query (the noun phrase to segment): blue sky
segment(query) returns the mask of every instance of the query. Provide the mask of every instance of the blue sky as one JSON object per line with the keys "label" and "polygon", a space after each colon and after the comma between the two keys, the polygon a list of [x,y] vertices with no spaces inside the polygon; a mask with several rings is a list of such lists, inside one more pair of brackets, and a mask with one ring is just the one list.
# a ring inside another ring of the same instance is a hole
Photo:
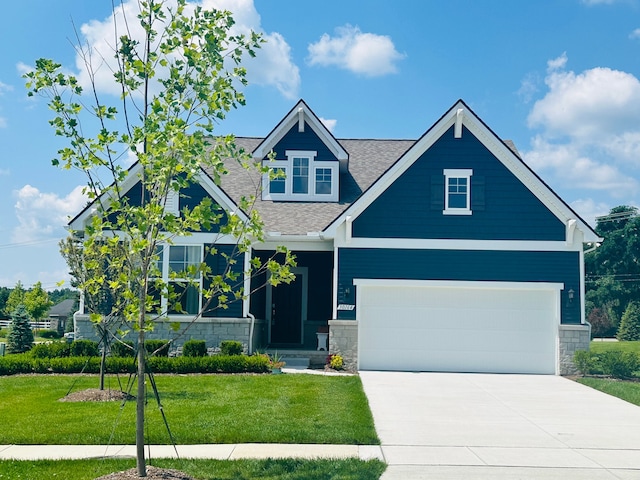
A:
{"label": "blue sky", "polygon": [[[311,2],[296,0],[203,0],[205,5],[233,10],[239,28],[260,31],[268,41],[255,60],[246,64],[251,84],[246,90],[247,106],[231,113],[217,131],[242,136],[266,136],[299,98],[303,98],[339,138],[418,138],[460,97],[502,138],[513,140],[527,163],[589,223],[618,204],[640,205],[640,0],[543,0],[539,1],[471,0],[434,1],[330,0]],[[5,4],[0,39],[3,49],[0,67],[0,286],[13,286],[19,279],[27,287],[40,280],[47,289],[68,278],[66,265],[58,253],[57,242],[66,236],[64,225],[86,203],[79,190],[84,180],[79,174],[52,168],[50,161],[62,144],[47,123],[51,116],[42,99],[28,99],[21,76],[39,57],[50,57],[83,76],[76,66],[74,24],[82,40],[97,46],[110,30],[111,0],[25,0]],[[109,76],[105,68],[99,75],[100,88],[108,94]]]}

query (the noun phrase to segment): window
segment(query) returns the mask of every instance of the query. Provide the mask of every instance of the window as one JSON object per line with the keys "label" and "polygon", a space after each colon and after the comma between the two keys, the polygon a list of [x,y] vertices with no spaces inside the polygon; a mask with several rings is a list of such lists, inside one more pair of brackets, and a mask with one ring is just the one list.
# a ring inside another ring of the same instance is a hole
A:
{"label": "window", "polygon": [[[157,271],[161,274],[161,278],[171,286],[176,296],[173,305],[167,305],[167,298],[160,299],[162,311],[166,311],[170,314],[197,314],[200,310],[201,306],[199,288],[202,283],[202,277],[199,270],[202,260],[202,247],[198,245],[171,245],[157,248],[158,259],[156,265]],[[151,296],[158,297],[158,293],[151,292]]]}
{"label": "window", "polygon": [[472,213],[470,206],[470,191],[471,183],[470,181],[473,171],[469,169],[444,169],[445,183],[445,207],[442,213],[450,215],[471,215]]}
{"label": "window", "polygon": [[262,196],[263,200],[286,201],[312,201],[337,202],[339,198],[339,162],[316,160],[317,152],[313,151],[286,150],[287,160],[264,161],[266,165],[271,169],[272,175],[265,174],[263,178],[263,185],[268,185],[263,191]]}
{"label": "window", "polygon": [[309,158],[305,158],[293,157],[293,175],[292,194],[307,194],[309,191]]}
{"label": "window", "polygon": [[330,195],[332,187],[332,170],[329,168],[317,168],[315,171],[316,175],[315,184],[316,188],[315,193],[318,195]]}

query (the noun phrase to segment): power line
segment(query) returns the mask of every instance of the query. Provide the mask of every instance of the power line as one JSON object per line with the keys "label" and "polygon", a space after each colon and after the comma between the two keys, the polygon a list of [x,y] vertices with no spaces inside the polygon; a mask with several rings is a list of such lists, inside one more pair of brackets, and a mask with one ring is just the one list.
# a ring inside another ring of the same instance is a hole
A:
{"label": "power line", "polygon": [[61,240],[57,238],[50,238],[52,239],[37,240],[25,242],[21,242],[5,244],[0,245],[0,249],[14,248],[26,246],[31,246],[43,244],[53,242],[58,242]]}

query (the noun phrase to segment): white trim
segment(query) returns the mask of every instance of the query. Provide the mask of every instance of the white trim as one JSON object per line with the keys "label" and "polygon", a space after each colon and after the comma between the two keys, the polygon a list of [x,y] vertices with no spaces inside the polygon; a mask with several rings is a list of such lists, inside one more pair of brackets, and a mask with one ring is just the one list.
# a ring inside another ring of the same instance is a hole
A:
{"label": "white trim", "polygon": [[[243,302],[242,313],[243,317],[247,317],[249,315],[250,311],[251,274],[249,273],[251,268],[252,250],[251,245],[246,252],[243,253],[244,257],[243,274],[244,278],[243,287]],[[251,344],[248,348],[252,348]]]}
{"label": "white trim", "polygon": [[454,133],[454,138],[458,139],[463,137],[462,136],[462,127],[464,115],[464,109],[462,108],[458,108],[456,112],[456,117]]}
{"label": "white trim", "polygon": [[[334,236],[338,226],[344,222],[346,217],[350,215],[355,219],[377,198],[450,128],[456,123],[458,109],[463,108],[462,122],[465,127],[482,142],[487,149],[507,168],[553,213],[564,223],[570,219],[576,217],[575,213],[523,163],[521,159],[488,129],[462,101],[459,101],[437,122],[380,178],[354,203],[329,225],[326,230],[327,236]],[[578,229],[584,233],[584,242],[596,242],[600,240],[590,227],[579,218],[578,223]]]}
{"label": "white trim", "polygon": [[264,159],[278,142],[293,128],[295,124],[300,122],[300,110],[302,110],[302,115],[308,124],[320,139],[340,162],[340,167],[341,171],[347,171],[348,158],[348,154],[319,119],[301,99],[295,107],[284,117],[278,125],[260,144],[253,152],[253,156],[259,160]]}
{"label": "white trim", "polygon": [[339,249],[336,247],[334,247],[332,280],[333,280],[332,297],[332,319],[337,319],[337,312],[338,298],[337,300],[338,292],[338,276],[339,266],[338,261]]}
{"label": "white trim", "polygon": [[354,278],[352,283],[356,286],[373,286],[382,287],[386,286],[395,287],[420,287],[443,288],[457,288],[498,289],[525,290],[550,290],[559,292],[564,289],[564,283],[556,282],[515,282],[493,281],[461,281],[439,280],[409,280],[387,279]]}
{"label": "white trim", "polygon": [[[397,249],[452,250],[495,250],[518,251],[551,251],[566,252],[581,251],[582,245],[578,243],[569,246],[563,241],[528,241],[506,240],[476,240],[454,239],[422,239],[400,238],[363,238],[353,237],[349,242],[337,238],[333,241],[336,247],[362,248],[390,248]],[[283,242],[286,246],[288,242]]]}
{"label": "white trim", "polygon": [[[471,178],[473,175],[473,169],[443,169],[444,181],[444,209],[442,213],[445,215],[472,215],[471,204]],[[448,183],[450,178],[462,178],[466,179],[467,187],[466,196],[466,206],[463,208],[457,207],[449,207],[449,187]]]}

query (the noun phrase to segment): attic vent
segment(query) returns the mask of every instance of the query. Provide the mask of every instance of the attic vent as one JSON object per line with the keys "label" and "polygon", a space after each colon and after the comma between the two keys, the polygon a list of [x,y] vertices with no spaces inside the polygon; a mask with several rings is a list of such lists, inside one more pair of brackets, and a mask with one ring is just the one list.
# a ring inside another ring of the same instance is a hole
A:
{"label": "attic vent", "polygon": [[165,203],[165,212],[169,213],[173,213],[174,215],[178,215],[179,211],[179,196],[177,192],[172,190],[168,192]]}
{"label": "attic vent", "polygon": [[298,132],[302,133],[303,131],[304,133],[304,110],[301,106],[298,110]]}
{"label": "attic vent", "polygon": [[462,137],[462,125],[464,113],[464,109],[461,108],[457,110],[456,115],[455,125],[454,136],[457,139]]}

